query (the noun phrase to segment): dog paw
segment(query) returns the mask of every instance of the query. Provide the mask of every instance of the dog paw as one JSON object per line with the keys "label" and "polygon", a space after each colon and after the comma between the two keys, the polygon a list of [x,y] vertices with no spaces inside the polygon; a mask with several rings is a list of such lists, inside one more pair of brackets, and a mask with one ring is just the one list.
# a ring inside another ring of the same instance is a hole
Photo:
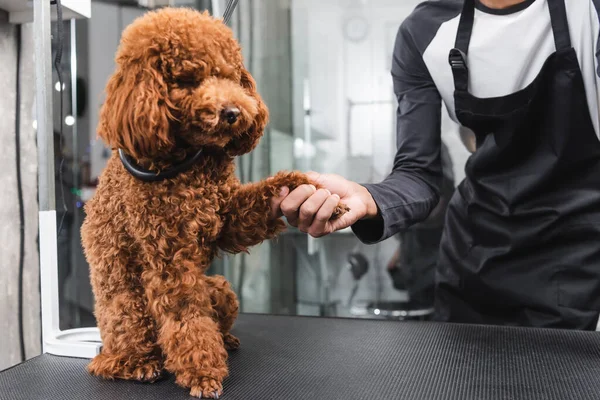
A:
{"label": "dog paw", "polygon": [[[318,189],[323,189],[323,186],[309,179],[308,176],[303,173],[295,171],[291,172],[281,171],[266,180],[269,184],[270,195],[272,196],[276,195],[281,187],[286,186],[291,191],[302,185],[312,185]],[[340,202],[329,220],[335,220],[350,211],[350,208],[345,204]]]}
{"label": "dog paw", "polygon": [[223,335],[223,339],[225,347],[229,351],[238,349],[240,346],[240,340],[236,337],[229,333],[227,333]]}
{"label": "dog paw", "polygon": [[157,365],[150,365],[152,364],[142,366],[135,369],[132,373],[134,379],[144,383],[153,383],[160,380],[164,377],[163,371],[157,361]]}
{"label": "dog paw", "polygon": [[199,385],[192,386],[190,393],[192,397],[207,399],[219,399],[223,392],[223,388],[221,383],[214,379],[210,378],[202,378]]}
{"label": "dog paw", "polygon": [[346,205],[342,203],[339,203],[335,209],[330,219],[331,220],[335,220],[339,218],[343,215],[350,211],[350,208]]}
{"label": "dog paw", "polygon": [[112,379],[133,380],[148,383],[156,382],[163,377],[163,371],[162,362],[154,358],[142,358],[132,361],[130,356],[109,355],[102,353],[94,358],[87,367],[89,373],[95,376],[101,377],[105,379]]}

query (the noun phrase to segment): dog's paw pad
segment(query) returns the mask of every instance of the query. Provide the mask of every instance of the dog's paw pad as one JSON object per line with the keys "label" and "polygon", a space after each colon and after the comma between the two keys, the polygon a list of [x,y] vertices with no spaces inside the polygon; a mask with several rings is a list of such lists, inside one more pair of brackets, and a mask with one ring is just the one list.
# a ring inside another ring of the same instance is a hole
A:
{"label": "dog's paw pad", "polygon": [[222,384],[215,379],[207,378],[202,378],[200,385],[192,386],[190,394],[193,397],[205,399],[219,399],[223,392]]}

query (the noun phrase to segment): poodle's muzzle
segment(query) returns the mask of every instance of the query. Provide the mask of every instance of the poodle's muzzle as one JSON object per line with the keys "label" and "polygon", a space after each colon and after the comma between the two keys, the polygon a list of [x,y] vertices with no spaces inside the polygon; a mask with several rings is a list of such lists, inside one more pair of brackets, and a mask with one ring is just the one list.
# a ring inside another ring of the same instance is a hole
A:
{"label": "poodle's muzzle", "polygon": [[212,77],[207,79],[197,88],[192,92],[188,117],[192,126],[199,127],[203,133],[234,137],[249,129],[258,113],[258,103],[240,84],[228,79]]}

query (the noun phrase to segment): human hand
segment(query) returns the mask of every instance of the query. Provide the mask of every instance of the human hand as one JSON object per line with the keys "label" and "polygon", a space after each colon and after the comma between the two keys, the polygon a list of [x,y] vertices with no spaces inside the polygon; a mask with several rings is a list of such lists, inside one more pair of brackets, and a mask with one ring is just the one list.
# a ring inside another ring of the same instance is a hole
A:
{"label": "human hand", "polygon": [[[271,200],[271,219],[275,219],[279,218],[283,216],[280,206],[282,202],[287,196],[290,192],[288,187],[282,187],[279,192],[277,196],[274,196]],[[266,180],[270,180],[273,178],[269,178]]]}
{"label": "human hand", "polygon": [[[365,187],[350,181],[338,175],[311,172],[306,175],[321,188],[317,189],[314,185],[302,185],[290,192],[287,188],[283,188],[279,197],[272,199],[272,212],[277,216],[284,215],[290,225],[297,227],[303,232],[307,233],[314,237],[320,237],[351,226],[360,219],[377,217],[378,212],[377,207],[371,195]],[[346,205],[350,210],[333,221],[331,218],[340,202]]]}
{"label": "human hand", "polygon": [[[306,174],[296,171],[289,172],[285,171],[280,171],[275,175],[266,179],[264,186],[264,191],[271,199],[271,211],[270,215],[271,219],[276,219],[283,216],[280,205],[287,195],[299,187],[304,186],[313,190],[324,189],[319,183],[314,181]],[[330,218],[333,221],[349,211],[348,206],[340,201],[340,196],[333,196],[330,201],[337,199],[338,203],[334,206],[334,211]],[[325,189],[329,196],[331,194],[330,190]]]}

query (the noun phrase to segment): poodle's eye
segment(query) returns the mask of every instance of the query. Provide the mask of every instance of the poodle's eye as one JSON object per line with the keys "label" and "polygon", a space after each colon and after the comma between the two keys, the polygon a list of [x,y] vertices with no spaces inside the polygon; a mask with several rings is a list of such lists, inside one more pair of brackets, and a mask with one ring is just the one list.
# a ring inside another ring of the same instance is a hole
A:
{"label": "poodle's eye", "polygon": [[180,76],[176,81],[177,85],[180,87],[194,87],[198,85],[198,80],[195,76],[191,75],[193,76]]}
{"label": "poodle's eye", "polygon": [[216,67],[211,70],[211,76],[217,76],[219,75],[221,71],[220,68]]}

